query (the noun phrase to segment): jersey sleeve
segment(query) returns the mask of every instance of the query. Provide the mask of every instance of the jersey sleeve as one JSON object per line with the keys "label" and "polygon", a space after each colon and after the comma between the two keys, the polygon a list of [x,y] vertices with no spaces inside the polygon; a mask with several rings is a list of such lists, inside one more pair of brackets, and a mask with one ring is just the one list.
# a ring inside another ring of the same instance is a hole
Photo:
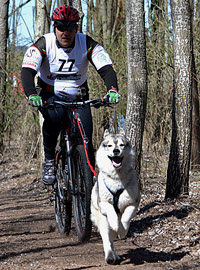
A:
{"label": "jersey sleeve", "polygon": [[116,88],[118,90],[117,76],[112,66],[112,62],[108,54],[105,50],[105,49],[89,36],[88,35],[86,39],[87,41],[87,45],[88,53],[87,51],[88,59],[93,65],[94,65],[97,70],[99,74],[103,80],[108,90],[112,89],[112,87]]}
{"label": "jersey sleeve", "polygon": [[36,71],[36,73],[39,69],[41,65],[42,61],[46,54],[45,38],[43,37],[42,37],[39,39],[32,45],[28,48],[24,56],[22,64],[22,68],[30,68]]}
{"label": "jersey sleeve", "polygon": [[104,48],[100,45],[94,40],[91,37],[87,36],[87,41],[88,57],[89,61],[94,65],[97,70],[101,69],[103,67],[108,65],[112,65],[112,62],[109,55]]}
{"label": "jersey sleeve", "polygon": [[97,45],[93,50],[91,59],[93,63],[97,70],[101,69],[103,67],[108,65],[112,65],[112,62],[109,55],[101,45]]}
{"label": "jersey sleeve", "polygon": [[25,94],[29,96],[33,94],[37,94],[36,88],[35,87],[34,78],[38,71],[44,58],[46,55],[46,45],[45,38],[41,37],[32,45],[28,48],[24,56],[22,64],[21,77],[24,90]]}
{"label": "jersey sleeve", "polygon": [[108,65],[106,66],[105,66],[98,70],[98,72],[101,77],[104,81],[105,84],[107,88],[107,91],[113,88],[115,88],[118,92],[118,86],[117,77],[116,73],[113,68],[112,65]]}

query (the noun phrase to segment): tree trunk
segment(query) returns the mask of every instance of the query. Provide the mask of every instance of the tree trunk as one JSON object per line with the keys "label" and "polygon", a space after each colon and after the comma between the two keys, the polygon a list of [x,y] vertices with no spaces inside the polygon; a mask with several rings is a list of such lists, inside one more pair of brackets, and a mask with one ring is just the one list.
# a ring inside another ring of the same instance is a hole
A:
{"label": "tree trunk", "polygon": [[48,33],[50,30],[51,20],[50,11],[51,13],[52,0],[47,0],[45,12],[46,12],[46,16],[45,29],[45,33]]}
{"label": "tree trunk", "polygon": [[87,13],[87,31],[88,35],[92,35],[92,30],[93,18],[92,14],[94,13],[94,7],[93,0],[87,0],[87,8],[88,6]]}
{"label": "tree trunk", "polygon": [[46,15],[46,5],[45,0],[36,0],[36,26],[34,38],[35,41],[45,33],[45,29]]}
{"label": "tree trunk", "polygon": [[[166,7],[166,0],[152,0],[151,3],[150,11],[151,15],[151,26],[152,30],[151,37],[153,45],[156,51],[160,57],[154,57],[154,73],[155,71],[154,77],[156,85],[155,86],[156,101],[158,104],[162,104],[163,98],[163,91],[167,91],[164,88],[164,78],[166,75],[166,70],[164,67],[164,62],[161,61],[162,56],[164,59],[165,55],[166,37],[166,33],[167,32],[163,31],[163,26],[166,19],[165,16],[167,16]],[[166,125],[165,121],[161,122],[160,120],[164,118],[163,112],[165,115],[165,110],[160,110],[160,108],[157,108],[159,112],[155,112],[155,126],[153,134],[153,138],[152,136],[151,141],[153,143],[160,142],[161,144],[161,132],[163,129],[163,125]]]}
{"label": "tree trunk", "polygon": [[139,176],[140,173],[143,135],[145,119],[147,99],[147,73],[146,52],[145,31],[144,8],[144,0],[127,0],[127,9],[126,13],[127,19],[126,29],[127,35],[127,44],[128,66],[128,96],[126,118],[126,130],[127,136],[130,140],[136,152],[136,169]]}
{"label": "tree trunk", "polygon": [[[36,0],[36,27],[34,39],[35,41],[45,33],[46,12],[46,7],[45,0]],[[43,122],[43,118],[41,114],[39,113],[40,134],[40,139],[41,137],[40,144],[40,152],[39,150],[40,156],[40,168],[42,171],[42,165],[44,158],[43,138],[42,130]],[[37,75],[35,78],[35,84],[37,84]]]}
{"label": "tree trunk", "polygon": [[191,86],[192,82],[191,77],[191,66],[192,61],[191,52],[191,14],[189,1],[175,0],[171,0],[171,4],[173,28],[173,39],[174,61],[173,90],[173,101],[172,124],[172,134],[171,147],[167,175],[166,198],[176,198],[183,194],[188,194],[189,184],[189,171],[191,148],[192,113],[192,95]]}
{"label": "tree trunk", "polygon": [[199,103],[198,84],[196,72],[196,70],[194,58],[194,54],[193,53],[192,68],[192,141],[191,160],[191,169],[194,170],[198,170],[199,172],[200,166],[200,120]]}
{"label": "tree trunk", "polygon": [[3,0],[1,1],[0,10],[0,30],[1,34],[0,45],[0,99],[1,103],[0,118],[0,148],[1,152],[3,150],[3,146],[4,128],[5,119],[4,110],[4,106],[6,102],[6,58],[7,48],[8,28],[8,14],[9,0]]}
{"label": "tree trunk", "polygon": [[103,39],[103,43],[105,47],[107,43],[108,44],[107,28],[108,27],[107,22],[107,9],[106,0],[101,0],[101,7],[100,11],[102,19],[102,25]]}
{"label": "tree trunk", "polygon": [[83,26],[83,22],[84,14],[82,9],[81,0],[73,0],[72,5],[73,3],[73,7],[77,9],[79,13],[80,18],[79,25],[79,32],[82,32],[83,28],[82,30]]}
{"label": "tree trunk", "polygon": [[103,41],[99,39],[103,36],[102,33],[102,22],[100,18],[101,16],[101,11],[100,13],[101,7],[101,0],[96,0],[96,3],[93,14],[93,21],[94,31],[93,31],[95,38],[98,37],[98,41],[101,42]]}
{"label": "tree trunk", "polygon": [[191,12],[191,27],[192,47],[192,140],[191,161],[191,169],[195,170],[199,170],[200,168],[200,121],[199,102],[198,85],[198,81],[196,69],[194,51],[193,41],[194,29],[194,0],[190,0]]}

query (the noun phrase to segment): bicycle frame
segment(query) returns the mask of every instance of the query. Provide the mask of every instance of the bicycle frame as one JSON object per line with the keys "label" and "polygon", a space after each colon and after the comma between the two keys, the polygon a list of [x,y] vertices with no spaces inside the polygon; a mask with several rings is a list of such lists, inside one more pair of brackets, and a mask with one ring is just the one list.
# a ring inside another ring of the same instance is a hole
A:
{"label": "bicycle frame", "polygon": [[[65,184],[67,189],[69,184],[70,185],[70,189],[72,193],[72,195],[76,195],[76,193],[73,176],[72,169],[72,160],[71,154],[73,150],[73,148],[75,144],[73,141],[74,138],[72,138],[73,134],[76,133],[76,126],[79,126],[80,129],[80,134],[83,134],[83,143],[88,143],[88,140],[86,136],[84,128],[78,113],[75,112],[75,109],[71,109],[73,110],[70,112],[72,116],[71,123],[71,127],[62,130],[65,143],[66,151],[66,158],[67,162],[65,164],[65,170],[64,168],[65,176]],[[76,140],[78,137],[74,136]],[[61,139],[62,141],[62,137],[61,135]],[[76,117],[75,115],[76,113]],[[78,124],[79,121],[79,125]]]}

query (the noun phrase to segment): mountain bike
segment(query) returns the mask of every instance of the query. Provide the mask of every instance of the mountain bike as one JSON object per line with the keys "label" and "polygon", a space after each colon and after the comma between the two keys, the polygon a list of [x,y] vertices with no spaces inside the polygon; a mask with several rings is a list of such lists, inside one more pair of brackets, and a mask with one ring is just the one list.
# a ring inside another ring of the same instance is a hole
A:
{"label": "mountain bike", "polygon": [[100,99],[92,99],[94,100],[80,101],[53,101],[53,103],[44,105],[48,108],[55,109],[57,105],[62,106],[68,110],[68,114],[70,114],[71,124],[67,129],[63,128],[60,134],[60,139],[59,144],[56,148],[56,181],[52,189],[56,222],[59,233],[68,235],[71,229],[72,215],[72,211],[73,209],[73,214],[75,226],[79,242],[83,242],[89,240],[91,234],[92,226],[90,218],[90,208],[91,192],[93,184],[93,173],[96,174],[92,167],[89,160],[87,150],[87,138],[79,115],[76,111],[77,108],[89,105],[98,108],[101,106],[110,106],[106,100]]}

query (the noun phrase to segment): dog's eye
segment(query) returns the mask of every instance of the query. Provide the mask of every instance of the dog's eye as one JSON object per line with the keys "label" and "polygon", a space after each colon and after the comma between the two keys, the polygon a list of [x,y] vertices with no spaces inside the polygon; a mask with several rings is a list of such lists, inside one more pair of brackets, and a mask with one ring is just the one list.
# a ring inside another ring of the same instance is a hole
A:
{"label": "dog's eye", "polygon": [[125,144],[120,144],[120,147],[125,147]]}
{"label": "dog's eye", "polygon": [[109,146],[109,148],[113,146],[111,145],[107,145],[108,148]]}

